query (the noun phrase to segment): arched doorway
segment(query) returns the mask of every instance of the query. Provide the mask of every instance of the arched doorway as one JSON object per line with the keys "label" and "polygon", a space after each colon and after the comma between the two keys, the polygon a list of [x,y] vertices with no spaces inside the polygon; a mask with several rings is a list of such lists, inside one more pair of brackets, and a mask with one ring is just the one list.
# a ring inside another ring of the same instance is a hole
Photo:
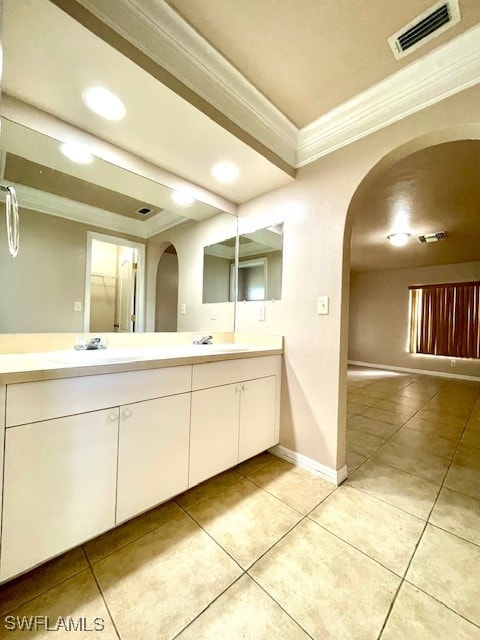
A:
{"label": "arched doorway", "polygon": [[[475,280],[475,265],[449,272],[453,264],[480,260],[480,253],[458,248],[451,259],[443,255],[462,236],[478,237],[478,215],[464,203],[458,202],[463,180],[470,204],[476,199],[471,172],[479,170],[466,167],[465,157],[477,157],[480,149],[480,124],[473,124],[434,132],[415,138],[388,153],[370,169],[358,186],[351,199],[347,215],[344,243],[344,282],[348,282],[343,302],[343,314],[349,313],[350,332],[344,333],[349,352],[345,359],[344,371],[347,375],[347,361],[366,364],[387,365],[393,371],[400,370],[402,376],[415,375],[416,370],[432,371],[439,374],[474,374],[471,364],[463,362],[450,369],[450,361],[437,362],[408,353],[407,344],[408,326],[408,284],[427,284],[429,276],[440,282]],[[357,455],[350,456],[349,473],[369,455],[375,456],[375,446],[382,447],[385,434],[389,440],[390,429],[382,424],[376,429],[362,418],[372,419],[375,413],[379,423],[391,417],[380,412],[392,408],[379,397],[374,402],[356,391],[362,388],[363,381],[355,382],[351,377],[347,405],[347,430],[356,421],[359,432],[361,423],[369,429],[365,442],[366,450],[360,451],[362,445],[352,445],[347,436],[347,455],[352,448]],[[388,258],[389,244],[386,238],[390,233],[403,230],[411,234],[408,250],[414,259],[410,264],[399,248]],[[420,234],[441,231],[450,232],[452,239],[441,245],[421,245],[419,239]],[[389,391],[400,385],[400,373],[378,385]],[[381,374],[372,368],[371,379],[381,379]],[[359,249],[370,253],[359,260]],[[397,431],[392,424],[391,434]],[[432,198],[430,204],[424,197]],[[425,259],[426,249],[430,258]],[[399,224],[406,228],[396,229]]]}
{"label": "arched doorway", "polygon": [[155,315],[155,332],[173,332],[177,331],[178,289],[178,261],[177,252],[171,243],[165,250],[159,260],[156,275],[156,292]]}

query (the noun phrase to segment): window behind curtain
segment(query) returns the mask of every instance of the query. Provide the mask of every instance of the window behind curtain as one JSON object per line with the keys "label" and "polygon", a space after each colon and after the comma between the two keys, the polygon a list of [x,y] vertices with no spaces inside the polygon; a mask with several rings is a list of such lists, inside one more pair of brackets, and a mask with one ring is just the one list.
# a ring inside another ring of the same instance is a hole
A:
{"label": "window behind curtain", "polygon": [[462,282],[409,287],[410,293],[410,352],[464,358],[480,358],[480,282]]}

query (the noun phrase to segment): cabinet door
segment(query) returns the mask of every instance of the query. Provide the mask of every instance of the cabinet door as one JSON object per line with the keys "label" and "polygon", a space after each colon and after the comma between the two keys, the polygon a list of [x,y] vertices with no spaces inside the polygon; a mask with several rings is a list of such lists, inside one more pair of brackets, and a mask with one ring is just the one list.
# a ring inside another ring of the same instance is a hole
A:
{"label": "cabinet door", "polygon": [[238,458],[239,401],[241,384],[232,384],[224,386],[193,392],[192,397],[190,459],[189,486],[193,486],[206,479],[237,464]]}
{"label": "cabinet door", "polygon": [[6,579],[83,542],[115,526],[115,505],[118,426],[118,409],[116,408],[25,425],[6,429],[2,546],[0,578]]}
{"label": "cabinet door", "polygon": [[257,454],[276,444],[275,418],[276,414],[276,375],[242,383],[240,411],[239,456],[240,462]]}
{"label": "cabinet door", "polygon": [[185,490],[188,486],[188,470],[190,394],[180,394],[173,396],[147,401],[120,407],[120,416],[118,478],[117,509],[116,519],[117,523],[124,521]]}

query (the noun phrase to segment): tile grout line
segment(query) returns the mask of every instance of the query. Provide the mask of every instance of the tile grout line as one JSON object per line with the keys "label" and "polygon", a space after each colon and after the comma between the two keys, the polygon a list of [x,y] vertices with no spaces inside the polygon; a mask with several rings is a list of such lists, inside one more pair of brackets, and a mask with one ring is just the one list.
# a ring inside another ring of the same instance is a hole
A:
{"label": "tile grout line", "polygon": [[453,609],[445,603],[440,600],[436,597],[429,593],[406,578],[402,581],[418,590],[453,613],[480,630],[480,625],[465,617],[464,615]]}
{"label": "tile grout line", "polygon": [[173,636],[172,636],[171,640],[175,640],[177,638],[199,618],[220,598],[234,585],[242,578],[247,574],[244,570],[235,580],[224,589],[205,607],[197,614],[194,617],[194,618],[183,627]]}
{"label": "tile grout line", "polygon": [[270,599],[277,604],[278,607],[303,631],[311,640],[315,640],[313,636],[305,629],[303,625],[290,614],[273,596],[273,595],[268,592],[266,588],[261,585],[254,576],[252,576],[247,570],[246,574]]}
{"label": "tile grout line", "polygon": [[[414,587],[414,588],[419,589],[414,583],[410,582],[407,578],[408,571],[413,561],[424,535],[428,525],[435,526],[430,522],[430,518],[435,508],[444,485],[445,480],[460,445],[460,438],[453,454],[449,465],[446,471],[434,502],[429,512],[425,525],[416,545],[398,589],[392,602],[377,640],[380,640],[391,613],[401,587],[406,582]],[[444,603],[438,600],[422,589],[420,589],[421,591],[441,604],[450,610],[475,626],[477,625],[449,607]],[[474,402],[469,414],[465,421],[465,425],[462,434],[462,438],[469,419],[473,411]],[[448,382],[438,393],[433,396],[430,400],[437,395],[443,389],[448,386]],[[459,536],[455,536],[462,540],[464,539]],[[439,527],[436,528],[443,530]]]}
{"label": "tile grout line", "polygon": [[[2,618],[3,617],[10,614],[17,609],[31,602],[37,598],[47,593],[53,589],[75,577],[90,568],[87,566],[85,566],[81,569],[73,573],[67,577],[52,584],[50,586],[24,601],[16,604],[12,609],[8,610],[1,614]],[[34,568],[12,580],[13,581],[16,579],[20,579],[36,569]],[[7,582],[1,584],[0,588],[9,584],[8,580]],[[39,565],[40,567],[43,565]]]}
{"label": "tile grout line", "polygon": [[107,602],[96,575],[92,565],[84,549],[84,553],[89,566],[89,571],[93,578],[106,608],[108,614],[110,618],[116,634],[118,639],[122,640],[122,637],[118,629],[113,615]]}
{"label": "tile grout line", "polygon": [[394,597],[392,601],[377,639],[377,640],[381,640],[381,636],[382,636],[389,619],[400,590],[406,579],[407,574],[415,556],[419,546],[423,538],[425,532],[429,523],[428,521],[431,514],[437,501],[441,491],[441,484],[440,486],[437,495],[430,511],[424,524],[423,529],[418,539],[414,549],[400,583]]}

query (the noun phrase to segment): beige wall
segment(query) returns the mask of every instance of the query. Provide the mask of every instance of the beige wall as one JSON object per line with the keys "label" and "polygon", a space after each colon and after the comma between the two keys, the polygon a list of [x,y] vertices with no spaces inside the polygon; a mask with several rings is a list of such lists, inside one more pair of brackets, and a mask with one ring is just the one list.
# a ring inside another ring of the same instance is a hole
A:
{"label": "beige wall", "polygon": [[440,372],[449,374],[480,375],[480,362],[466,359],[455,359],[455,368],[450,367],[451,358],[438,357],[407,353],[409,295],[408,286],[415,284],[429,284],[476,280],[480,279],[480,262],[465,263],[407,269],[352,273],[350,291],[349,359],[355,361]]}
{"label": "beige wall", "polygon": [[74,301],[80,301],[83,309],[86,249],[86,226],[25,209],[20,209],[20,243],[18,256],[14,258],[9,256],[6,242],[4,206],[0,214],[0,282],[1,298],[0,333],[21,332],[56,332],[60,331],[81,332],[83,327],[83,312],[74,312]]}
{"label": "beige wall", "polygon": [[[447,126],[465,123],[480,123],[480,87],[476,86],[447,99],[300,169],[295,182],[241,205],[239,209],[239,228],[241,234],[263,226],[284,222],[284,256],[282,300],[266,303],[266,321],[258,322],[256,318],[257,303],[241,304],[237,308],[236,331],[245,332],[283,334],[285,338],[285,374],[282,394],[281,441],[283,445],[330,467],[340,469],[345,463],[345,411],[348,328],[349,268],[349,246],[352,220],[347,216],[349,204],[356,189],[367,173],[389,153],[388,157],[381,165],[410,153],[416,142],[397,150],[411,140]],[[316,315],[317,299],[321,295],[330,296],[330,314],[325,316]],[[440,132],[437,141],[448,139],[448,132]]]}
{"label": "beige wall", "polygon": [[[228,214],[219,214],[201,222],[187,222],[159,234],[149,239],[147,245],[147,320],[146,331],[154,330],[155,324],[156,275],[159,259],[167,247],[172,244],[177,252],[178,260],[179,293],[178,298],[178,331],[190,331],[206,333],[233,331],[234,323],[234,302],[202,304],[204,247],[224,240],[236,235],[237,218]],[[182,303],[186,305],[186,315],[179,314]],[[211,307],[216,309],[216,320],[211,320]]]}
{"label": "beige wall", "polygon": [[[75,312],[73,302],[81,301],[83,310],[87,240],[87,230],[112,233],[107,230],[21,208],[19,212],[20,218],[20,246],[18,255],[15,259],[9,255],[6,240],[4,204],[0,208],[0,333],[43,332],[83,332],[83,311]],[[128,236],[137,241],[141,240]]]}
{"label": "beige wall", "polygon": [[224,302],[230,300],[230,267],[232,263],[231,259],[208,255],[204,255],[203,272],[203,295],[202,299],[209,302]]}
{"label": "beige wall", "polygon": [[178,264],[177,255],[170,253],[163,253],[158,265],[156,280],[156,295],[155,332],[173,332],[177,331],[178,283]]}

